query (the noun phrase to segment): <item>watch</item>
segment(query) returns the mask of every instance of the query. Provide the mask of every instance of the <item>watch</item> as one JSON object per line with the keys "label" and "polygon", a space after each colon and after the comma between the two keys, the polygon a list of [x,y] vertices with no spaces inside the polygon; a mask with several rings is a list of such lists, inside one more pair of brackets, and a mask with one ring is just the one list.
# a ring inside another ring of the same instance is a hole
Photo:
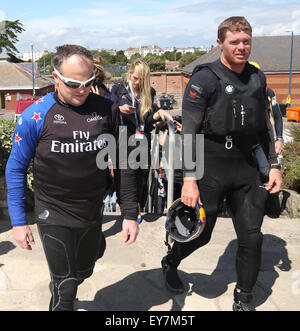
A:
{"label": "watch", "polygon": [[281,170],[281,168],[282,168],[280,164],[272,164],[270,167],[270,169],[276,169]]}
{"label": "watch", "polygon": [[277,141],[282,141],[280,142],[284,143],[284,138],[282,137],[278,137],[274,140]]}

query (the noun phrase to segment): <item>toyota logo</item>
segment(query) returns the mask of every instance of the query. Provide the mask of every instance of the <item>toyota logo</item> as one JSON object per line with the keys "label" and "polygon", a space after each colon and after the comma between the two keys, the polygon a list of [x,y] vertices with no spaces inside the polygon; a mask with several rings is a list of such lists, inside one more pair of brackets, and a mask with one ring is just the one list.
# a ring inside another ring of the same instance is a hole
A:
{"label": "toyota logo", "polygon": [[54,117],[55,120],[62,121],[64,120],[64,117],[62,115],[58,114],[57,113]]}

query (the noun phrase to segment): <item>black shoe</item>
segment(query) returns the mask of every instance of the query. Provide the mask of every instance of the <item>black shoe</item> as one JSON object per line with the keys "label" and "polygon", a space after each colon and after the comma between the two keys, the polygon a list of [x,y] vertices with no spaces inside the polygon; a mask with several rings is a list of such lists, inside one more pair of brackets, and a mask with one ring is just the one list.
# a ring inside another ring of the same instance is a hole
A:
{"label": "black shoe", "polygon": [[161,264],[165,282],[167,289],[177,294],[183,293],[184,291],[184,287],[182,282],[178,275],[176,266],[173,266],[167,262],[166,256],[162,259]]}
{"label": "black shoe", "polygon": [[255,311],[255,309],[250,305],[252,304],[246,303],[244,303],[240,301],[233,303],[233,308],[232,306],[233,311]]}
{"label": "black shoe", "polygon": [[247,293],[242,291],[239,289],[235,288],[234,293],[234,302],[232,307],[233,311],[255,311],[254,307],[251,305],[252,295],[251,293]]}

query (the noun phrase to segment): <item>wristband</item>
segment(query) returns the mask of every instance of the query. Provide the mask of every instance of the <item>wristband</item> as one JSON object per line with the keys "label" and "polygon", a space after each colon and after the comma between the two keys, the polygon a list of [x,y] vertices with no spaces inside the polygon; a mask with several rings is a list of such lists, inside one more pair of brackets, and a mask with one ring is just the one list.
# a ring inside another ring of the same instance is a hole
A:
{"label": "wristband", "polygon": [[272,164],[270,167],[270,169],[276,169],[281,170],[281,165],[279,164]]}

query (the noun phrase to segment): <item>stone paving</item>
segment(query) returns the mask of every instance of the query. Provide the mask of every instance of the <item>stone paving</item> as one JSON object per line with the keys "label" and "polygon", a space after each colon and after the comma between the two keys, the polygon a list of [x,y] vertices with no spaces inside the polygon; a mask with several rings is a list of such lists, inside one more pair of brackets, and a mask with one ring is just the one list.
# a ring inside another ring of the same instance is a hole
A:
{"label": "stone paving", "polygon": [[[79,287],[75,306],[76,310],[108,311],[230,311],[232,307],[232,295],[236,279],[235,272],[235,259],[236,241],[231,219],[227,218],[219,218],[210,243],[192,254],[181,263],[178,271],[184,282],[186,290],[183,294],[175,295],[165,289],[160,264],[161,259],[166,253],[164,225],[165,216],[158,218],[153,215],[145,215],[140,227],[140,233],[136,243],[128,247],[123,245],[121,233],[121,223],[118,214],[111,213],[104,216],[103,228],[107,243],[107,248],[103,258],[96,263],[94,274]],[[263,248],[263,260],[257,283],[254,290],[256,311],[284,311],[300,309],[300,219],[289,219],[285,218],[273,219],[266,217],[263,226],[264,239]],[[25,251],[15,245],[7,216],[2,216],[0,220],[0,311],[41,311],[48,310],[50,295],[48,288],[49,278],[47,265],[37,231],[36,225],[31,225],[36,242],[32,251]]]}

